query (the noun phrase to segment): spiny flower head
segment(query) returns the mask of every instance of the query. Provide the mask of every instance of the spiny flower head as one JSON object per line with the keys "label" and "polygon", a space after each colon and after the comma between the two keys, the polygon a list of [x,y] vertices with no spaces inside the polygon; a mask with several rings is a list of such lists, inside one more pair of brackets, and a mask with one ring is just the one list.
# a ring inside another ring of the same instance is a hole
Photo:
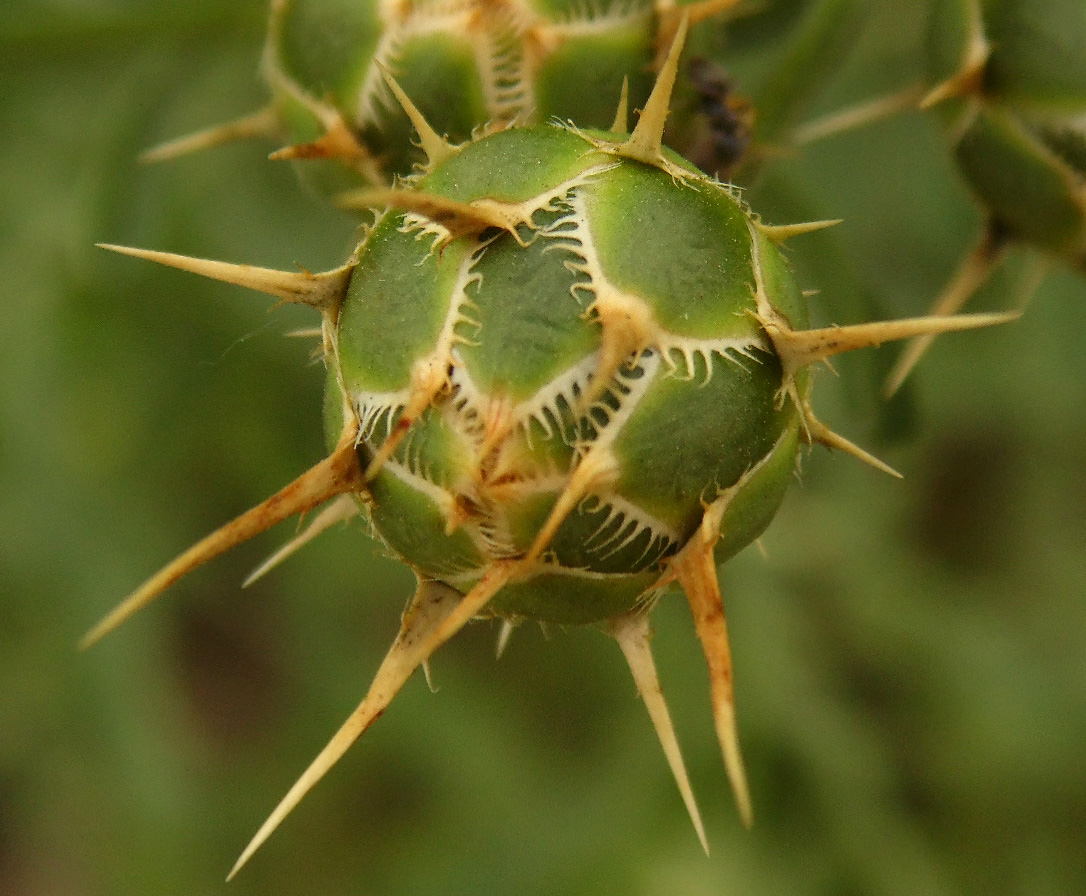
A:
{"label": "spiny flower head", "polygon": [[772,228],[757,220],[732,188],[703,174],[660,143],[686,26],[682,26],[632,134],[621,107],[608,131],[558,125],[513,126],[456,148],[439,140],[408,100],[405,106],[432,152],[421,175],[398,187],[357,194],[350,200],[377,213],[348,263],[324,274],[284,273],[125,248],[133,254],[259,289],[319,310],[328,378],[324,415],[331,454],[281,491],[194,546],[145,583],[87,636],[91,644],[194,567],[289,516],[322,506],[310,528],[273,561],[336,520],[364,513],[381,541],[417,574],[417,591],[366,697],[252,839],[235,869],[242,865],[324,774],[384,710],[412,673],[473,617],[597,624],[616,639],[639,687],[700,840],[707,842],[649,650],[649,613],[664,591],[677,584],[687,597],[709,671],[714,723],[741,816],[749,824],[752,812],[736,731],[730,650],[716,566],[757,537],[774,517],[795,470],[801,444],[818,442],[890,469],[823,425],[811,411],[809,365],[837,353],[923,333],[995,323],[995,316],[925,319],[809,329],[807,303],[777,243],[830,222]]}

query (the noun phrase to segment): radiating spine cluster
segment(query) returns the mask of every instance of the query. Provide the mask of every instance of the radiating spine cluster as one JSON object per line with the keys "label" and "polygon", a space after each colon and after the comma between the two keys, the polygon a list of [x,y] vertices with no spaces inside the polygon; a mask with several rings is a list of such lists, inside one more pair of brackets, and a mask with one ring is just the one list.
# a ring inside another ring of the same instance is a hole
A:
{"label": "radiating spine cluster", "polygon": [[716,566],[759,535],[777,511],[793,472],[800,443],[823,443],[889,469],[820,422],[811,411],[809,365],[838,353],[916,335],[977,327],[1007,319],[1006,315],[975,315],[808,329],[806,302],[776,243],[831,222],[773,228],[758,221],[730,187],[706,176],[663,147],[663,132],[686,29],[684,19],[632,134],[627,132],[624,96],[608,132],[555,125],[513,126],[457,146],[441,137],[387,72],[387,84],[403,105],[428,156],[419,174],[393,189],[368,190],[352,200],[379,212],[348,264],[323,274],[287,273],[118,247],[119,251],[257,289],[320,310],[329,386],[325,412],[332,453],[277,494],[200,542],[151,578],[87,635],[90,645],[194,567],[290,516],[325,506],[292,549],[335,520],[364,510],[387,546],[415,570],[419,584],[397,636],[362,703],[281,802],[238,861],[235,873],[308,791],[383,711],[409,676],[470,619],[483,615],[598,623],[617,640],[631,668],[700,839],[707,842],[649,652],[648,613],[665,588],[677,583],[687,596],[709,670],[715,727],[742,819],[753,816],[736,734],[731,659]]}

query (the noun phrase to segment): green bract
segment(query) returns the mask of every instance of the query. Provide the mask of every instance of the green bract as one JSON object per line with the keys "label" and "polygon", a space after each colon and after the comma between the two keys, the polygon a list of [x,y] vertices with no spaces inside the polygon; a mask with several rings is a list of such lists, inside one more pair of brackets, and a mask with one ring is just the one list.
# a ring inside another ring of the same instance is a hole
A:
{"label": "green bract", "polygon": [[[345,415],[333,407],[332,431],[358,424],[364,463],[383,450],[405,419],[411,427],[370,484],[367,500],[377,532],[423,576],[469,591],[495,562],[535,552],[541,562],[491,600],[487,611],[559,622],[594,622],[632,609],[652,591],[662,563],[687,543],[717,494],[737,486],[743,513],[726,527],[731,535],[721,560],[756,537],[770,520],[791,476],[801,420],[794,404],[775,401],[783,380],[780,365],[757,319],[756,276],[769,285],[763,298],[794,327],[807,325],[803,299],[773,243],[760,233],[730,191],[687,171],[697,184],[598,148],[610,136],[581,134],[555,126],[508,130],[472,144],[418,182],[417,190],[459,203],[494,202],[509,221],[507,231],[464,222],[461,237],[417,212],[387,211],[368,234],[338,316],[331,375],[344,396]],[[745,495],[748,479],[761,491],[755,508]]]}
{"label": "green bract", "polygon": [[128,249],[133,254],[256,288],[320,310],[328,381],[324,413],[331,454],[277,494],[187,551],[141,587],[89,634],[92,643],[195,566],[287,517],[326,504],[302,540],[334,520],[362,512],[389,549],[413,569],[420,583],[396,639],[363,702],[273,813],[239,860],[239,867],[358,736],[383,712],[404,682],[436,649],[476,615],[599,625],[616,638],[635,677],[699,836],[705,838],[649,651],[648,613],[667,588],[676,583],[686,595],[709,669],[715,725],[741,814],[749,822],[751,811],[735,727],[730,654],[716,566],[759,535],[772,519],[793,476],[799,444],[820,442],[889,469],[820,423],[811,411],[807,365],[843,351],[924,333],[983,325],[993,317],[923,319],[808,330],[806,299],[776,244],[827,222],[776,228],[760,223],[730,187],[707,176],[661,145],[684,29],[680,30],[636,127],[629,135],[621,107],[609,131],[550,124],[507,128],[456,147],[442,140],[405,96],[403,101],[428,156],[423,172],[400,186],[354,197],[377,216],[347,264],[325,274],[287,273]]}
{"label": "green bract", "polygon": [[1037,4],[1013,0],[961,0],[943,5],[942,15],[933,17],[931,43],[933,76],[940,83],[931,100],[953,100],[947,114],[948,131],[963,175],[994,220],[1012,238],[1026,242],[1083,268],[1086,262],[1086,5],[1073,0]]}
{"label": "green bract", "polygon": [[412,125],[386,83],[383,72],[391,72],[437,132],[458,143],[469,139],[476,129],[560,118],[584,127],[607,127],[625,81],[631,103],[640,106],[648,96],[661,47],[667,48],[683,14],[695,22],[714,16],[739,0],[607,0],[585,3],[578,0],[273,0],[262,68],[273,97],[271,106],[254,116],[162,147],[151,155],[161,157],[245,134],[265,134],[290,143],[273,157],[311,160],[298,170],[319,193],[330,195],[350,186],[387,183],[410,174],[425,157],[413,143]]}
{"label": "green bract", "polygon": [[[958,168],[986,214],[986,230],[935,305],[935,313],[953,313],[963,305],[1015,242],[1086,271],[1086,4],[1078,0],[938,0],[931,14],[928,46],[929,66],[934,87],[924,105],[938,105]],[[903,380],[930,340],[922,340],[905,351],[890,381],[891,392]]]}

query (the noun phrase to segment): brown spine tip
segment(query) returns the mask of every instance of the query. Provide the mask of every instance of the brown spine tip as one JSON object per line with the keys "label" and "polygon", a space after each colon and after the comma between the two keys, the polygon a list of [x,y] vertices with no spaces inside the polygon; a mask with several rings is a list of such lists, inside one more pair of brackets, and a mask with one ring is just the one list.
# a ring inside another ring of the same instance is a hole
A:
{"label": "brown spine tip", "polygon": [[286,146],[269,154],[269,159],[278,160],[321,159],[339,159],[346,162],[357,163],[363,160],[372,161],[371,155],[339,113],[327,113],[323,116],[326,132],[314,141]]}
{"label": "brown spine tip", "polygon": [[713,552],[720,535],[720,522],[731,496],[731,491],[727,491],[706,509],[702,524],[689,542],[669,563],[669,572],[685,592],[709,671],[714,722],[725,765],[742,823],[749,828],[753,822],[753,809],[744,765],[739,744],[734,697],[732,660],[726,620]]}
{"label": "brown spine tip", "polygon": [[979,94],[983,87],[984,74],[992,51],[992,46],[985,33],[982,9],[979,0],[968,0],[964,5],[969,18],[967,42],[959,70],[934,88],[920,101],[920,108],[925,109],[952,98]]}

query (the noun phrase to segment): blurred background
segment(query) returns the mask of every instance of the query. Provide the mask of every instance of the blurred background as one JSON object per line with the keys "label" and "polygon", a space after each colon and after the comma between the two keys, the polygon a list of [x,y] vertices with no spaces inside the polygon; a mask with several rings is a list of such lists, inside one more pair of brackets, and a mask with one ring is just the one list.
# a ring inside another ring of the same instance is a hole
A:
{"label": "blurred background", "polygon": [[[158,142],[256,109],[266,98],[257,76],[265,0],[6,0],[0,10],[0,893],[21,896],[68,894],[728,894],[1080,894],[1086,891],[1086,381],[1086,281],[1055,267],[1018,324],[939,340],[900,399],[885,408],[873,396],[895,350],[888,346],[819,372],[814,404],[823,420],[904,472],[903,483],[819,448],[758,549],[749,548],[722,570],[735,656],[740,727],[757,818],[749,833],[737,821],[711,724],[705,667],[682,599],[664,599],[655,616],[657,662],[709,832],[712,858],[702,855],[618,648],[596,630],[520,628],[497,663],[492,623],[473,624],[434,658],[434,694],[419,676],[231,884],[221,882],[247,839],[359,699],[395,631],[412,579],[354,527],[332,531],[252,588],[239,590],[242,578],[293,531],[288,524],[205,567],[87,654],[75,650],[79,635],[153,570],[224,521],[265,498],[322,456],[319,414],[322,373],[307,341],[282,335],[314,321],[257,295],[95,249],[101,240],[281,268],[338,265],[351,248],[354,223],[301,194],[290,166],[265,161],[271,145],[240,143],[153,167],[137,163],[138,152]],[[911,112],[773,159],[747,196],[769,222],[844,217],[842,226],[797,240],[792,257],[824,323],[922,313],[974,238],[981,220],[948,160],[936,122]],[[924,5],[873,0],[801,114],[812,117],[919,80]],[[727,36],[739,89],[756,93],[770,78],[774,29],[752,18]],[[1023,260],[1015,254],[973,306],[1002,310]],[[785,19],[800,3],[772,4]]]}

